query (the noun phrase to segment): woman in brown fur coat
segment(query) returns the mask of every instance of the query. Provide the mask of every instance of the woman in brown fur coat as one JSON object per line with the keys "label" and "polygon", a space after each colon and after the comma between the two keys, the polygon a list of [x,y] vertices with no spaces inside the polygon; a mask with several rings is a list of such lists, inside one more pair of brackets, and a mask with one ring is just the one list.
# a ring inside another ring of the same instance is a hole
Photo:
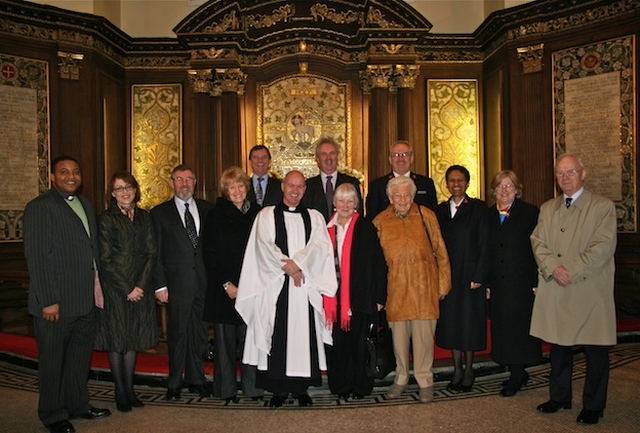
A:
{"label": "woman in brown fur coat", "polygon": [[397,365],[395,379],[387,393],[387,398],[398,398],[407,387],[409,379],[409,347],[412,340],[414,376],[420,388],[419,398],[422,403],[430,403],[433,398],[433,376],[432,369],[435,327],[439,314],[439,301],[447,295],[451,287],[451,278],[448,254],[435,215],[429,208],[412,203],[417,188],[410,178],[399,176],[390,180],[387,186],[387,192],[391,205],[373,219],[389,269],[388,275],[387,317],[391,329]]}

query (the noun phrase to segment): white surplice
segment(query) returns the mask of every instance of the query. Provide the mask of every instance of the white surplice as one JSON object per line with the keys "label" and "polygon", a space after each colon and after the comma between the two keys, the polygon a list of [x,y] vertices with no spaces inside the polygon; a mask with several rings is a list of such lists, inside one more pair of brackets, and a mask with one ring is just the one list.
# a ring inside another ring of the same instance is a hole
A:
{"label": "white surplice", "polygon": [[267,358],[270,353],[276,312],[276,304],[284,283],[283,258],[291,258],[303,272],[305,283],[299,287],[294,286],[293,278],[289,278],[288,293],[286,364],[286,377],[311,377],[310,365],[309,304],[313,307],[320,370],[326,370],[326,360],[324,344],[332,344],[331,332],[326,329],[322,299],[322,295],[334,296],[337,290],[337,283],[332,246],[322,214],[315,210],[309,209],[312,229],[309,241],[305,246],[305,228],[301,213],[283,212],[287,235],[289,256],[284,255],[275,242],[276,236],[274,206],[268,206],[259,212],[253,225],[245,252],[235,308],[248,326],[242,363],[258,366],[260,370],[267,370]]}

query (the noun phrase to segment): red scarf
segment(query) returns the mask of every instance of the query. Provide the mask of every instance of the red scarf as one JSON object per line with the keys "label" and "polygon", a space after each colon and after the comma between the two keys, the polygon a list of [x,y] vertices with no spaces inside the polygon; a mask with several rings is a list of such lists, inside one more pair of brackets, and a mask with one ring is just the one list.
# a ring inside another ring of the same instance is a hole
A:
{"label": "red scarf", "polygon": [[[350,269],[353,234],[356,221],[359,216],[358,212],[354,212],[350,223],[347,229],[342,247],[342,253],[340,261],[340,288],[339,286],[341,311],[340,312],[340,326],[343,331],[350,331],[351,308],[350,303]],[[337,301],[336,297],[328,297],[323,295],[323,304],[325,312],[327,325],[337,322]],[[336,245],[336,233],[337,227],[333,230],[328,230],[334,249]]]}

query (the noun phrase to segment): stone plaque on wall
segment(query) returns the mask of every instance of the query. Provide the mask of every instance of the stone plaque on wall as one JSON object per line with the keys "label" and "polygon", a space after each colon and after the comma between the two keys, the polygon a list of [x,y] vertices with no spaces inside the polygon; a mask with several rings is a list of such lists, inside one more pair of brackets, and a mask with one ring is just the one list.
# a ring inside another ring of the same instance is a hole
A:
{"label": "stone plaque on wall", "polygon": [[553,53],[554,108],[554,142],[556,155],[567,152],[576,153],[582,157],[587,168],[586,186],[592,191],[612,199],[616,206],[619,233],[637,233],[636,174],[635,165],[636,145],[633,139],[636,135],[634,89],[635,63],[635,36],[622,37]]}
{"label": "stone plaque on wall", "polygon": [[49,188],[48,166],[49,162],[49,99],[48,66],[47,62],[39,60],[0,54],[0,119],[2,119],[2,133],[0,133],[0,165],[3,170],[3,176],[8,180],[0,185],[0,242],[17,241],[23,240],[22,219],[24,208],[28,202]]}

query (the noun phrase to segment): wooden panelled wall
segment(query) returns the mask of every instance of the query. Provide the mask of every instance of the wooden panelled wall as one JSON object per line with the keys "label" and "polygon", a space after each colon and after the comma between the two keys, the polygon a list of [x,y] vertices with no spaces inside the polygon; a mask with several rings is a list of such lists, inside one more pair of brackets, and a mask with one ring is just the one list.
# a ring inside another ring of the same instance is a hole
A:
{"label": "wooden panelled wall", "polygon": [[[352,80],[352,132],[354,160],[365,166],[369,180],[388,171],[387,150],[391,139],[404,138],[413,142],[416,158],[415,171],[425,173],[427,166],[427,157],[426,79],[479,79],[485,156],[485,185],[500,168],[511,168],[519,175],[524,186],[526,200],[539,205],[554,195],[551,66],[551,56],[554,51],[630,34],[640,35],[639,14],[594,25],[587,31],[569,30],[506,43],[490,55],[483,63],[421,63],[420,77],[414,89],[393,94],[379,88],[366,95],[361,89],[357,71],[344,68],[329,60],[309,59],[310,70],[318,74],[326,74],[338,80]],[[115,170],[130,169],[131,127],[131,109],[130,90],[132,84],[181,83],[184,90],[183,161],[195,168],[199,178],[198,194],[212,201],[217,195],[217,178],[223,169],[231,165],[247,166],[244,150],[256,142],[256,84],[298,71],[297,59],[284,59],[260,70],[247,71],[246,94],[223,93],[219,98],[193,92],[186,70],[162,68],[139,70],[126,70],[97,51],[87,49],[81,64],[79,81],[60,79],[57,72],[57,52],[64,48],[57,43],[4,35],[0,40],[0,53],[47,60],[50,66],[51,136],[51,155],[70,154],[80,161],[83,171],[83,192],[93,203],[97,210],[102,209],[106,178]],[[640,269],[640,235],[620,235],[617,257],[619,276],[626,283],[633,281],[633,269]],[[518,47],[544,43],[541,71],[525,75],[516,51]],[[0,269],[25,269],[20,243],[2,243],[0,247]],[[636,119],[640,111],[636,95]],[[640,83],[636,65],[636,86]]]}

